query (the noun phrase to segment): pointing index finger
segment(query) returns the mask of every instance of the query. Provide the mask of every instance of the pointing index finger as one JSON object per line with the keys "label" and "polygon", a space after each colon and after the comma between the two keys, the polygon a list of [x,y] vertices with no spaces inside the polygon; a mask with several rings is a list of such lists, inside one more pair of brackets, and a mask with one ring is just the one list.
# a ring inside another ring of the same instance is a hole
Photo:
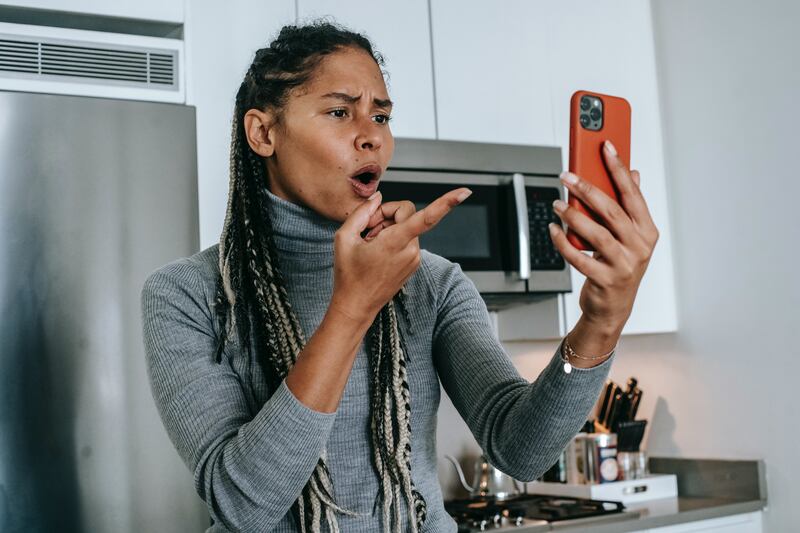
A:
{"label": "pointing index finger", "polygon": [[448,192],[436,199],[423,209],[415,213],[405,220],[385,230],[399,233],[408,241],[430,230],[455,207],[464,201],[468,196],[472,194],[471,190],[467,188],[460,188]]}

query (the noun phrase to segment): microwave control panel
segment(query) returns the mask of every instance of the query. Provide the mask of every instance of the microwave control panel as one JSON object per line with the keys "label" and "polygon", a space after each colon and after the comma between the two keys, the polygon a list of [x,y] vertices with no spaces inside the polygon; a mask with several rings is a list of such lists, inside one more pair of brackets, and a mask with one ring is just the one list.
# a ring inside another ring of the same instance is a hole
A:
{"label": "microwave control panel", "polygon": [[552,206],[553,201],[559,197],[559,190],[554,187],[544,187],[526,186],[526,193],[527,200],[530,243],[531,265],[531,270],[564,270],[565,262],[553,243],[548,230],[548,223],[553,222],[563,227],[560,219],[555,213]]}

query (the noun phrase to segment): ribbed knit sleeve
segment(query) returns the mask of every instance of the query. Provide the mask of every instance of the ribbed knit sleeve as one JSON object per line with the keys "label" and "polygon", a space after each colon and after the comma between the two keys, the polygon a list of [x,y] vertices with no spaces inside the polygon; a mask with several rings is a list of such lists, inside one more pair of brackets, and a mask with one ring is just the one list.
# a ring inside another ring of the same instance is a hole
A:
{"label": "ribbed knit sleeve", "polygon": [[433,357],[443,388],[468,426],[491,463],[502,471],[521,481],[534,481],[557,461],[560,454],[586,421],[597,400],[616,353],[599,365],[588,369],[574,368],[570,374],[565,374],[557,350],[537,379],[531,383],[522,377],[513,365],[493,330],[488,311],[475,285],[462,271],[460,265],[432,256],[429,274],[437,302],[438,316],[433,335]]}
{"label": "ribbed knit sleeve", "polygon": [[231,531],[269,531],[278,524],[298,497],[313,471],[329,437],[336,415],[312,410],[298,400],[283,382],[255,416],[250,415],[239,378],[225,362],[218,364],[214,361],[215,336],[205,288],[195,267],[184,259],[162,267],[149,276],[141,293],[144,341],[148,373],[153,394],[162,420],[172,441],[183,460],[193,473],[197,492],[204,501],[213,520]]}

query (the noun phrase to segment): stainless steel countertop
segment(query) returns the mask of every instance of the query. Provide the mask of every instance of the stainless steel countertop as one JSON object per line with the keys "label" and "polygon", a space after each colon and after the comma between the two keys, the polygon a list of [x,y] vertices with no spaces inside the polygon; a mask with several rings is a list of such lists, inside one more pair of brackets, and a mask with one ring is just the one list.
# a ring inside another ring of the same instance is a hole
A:
{"label": "stainless steel countertop", "polygon": [[647,501],[634,504],[626,504],[627,510],[619,514],[602,517],[602,521],[592,518],[555,522],[550,524],[549,531],[585,531],[590,525],[592,533],[621,533],[727,516],[762,510],[767,503],[759,500],[740,501],[722,498],[679,497]]}

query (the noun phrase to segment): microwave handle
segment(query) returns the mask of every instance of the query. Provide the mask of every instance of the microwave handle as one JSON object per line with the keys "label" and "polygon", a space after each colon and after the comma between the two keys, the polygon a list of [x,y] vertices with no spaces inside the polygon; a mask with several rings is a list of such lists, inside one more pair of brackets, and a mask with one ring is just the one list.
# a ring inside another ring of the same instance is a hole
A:
{"label": "microwave handle", "polygon": [[530,241],[527,199],[523,174],[519,173],[513,173],[512,182],[517,217],[519,247],[519,278],[526,280],[530,278],[530,252],[529,245]]}

